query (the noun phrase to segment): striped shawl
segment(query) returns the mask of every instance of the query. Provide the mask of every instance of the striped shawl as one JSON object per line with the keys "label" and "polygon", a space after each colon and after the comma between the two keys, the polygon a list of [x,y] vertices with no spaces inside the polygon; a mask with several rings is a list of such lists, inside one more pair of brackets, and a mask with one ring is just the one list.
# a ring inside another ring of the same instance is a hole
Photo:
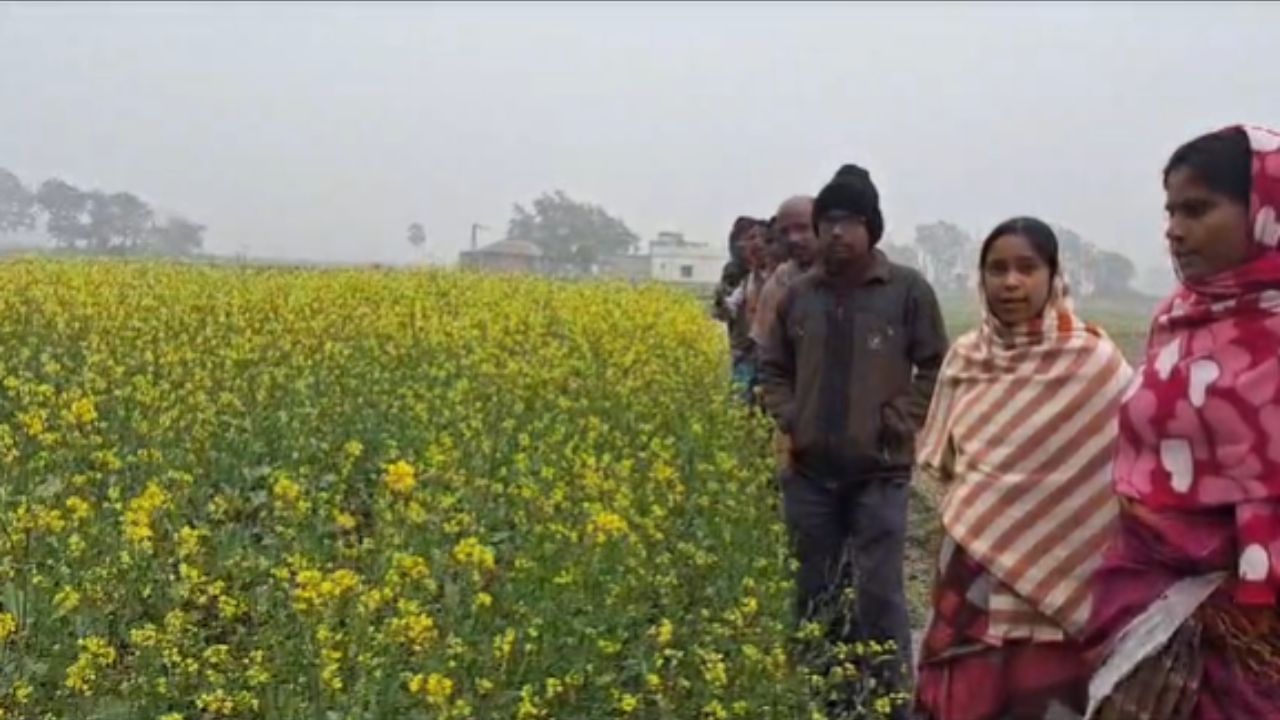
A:
{"label": "striped shawl", "polygon": [[946,357],[917,455],[921,473],[948,486],[941,517],[946,531],[998,581],[989,599],[992,640],[1053,641],[1080,632],[1089,616],[1088,576],[1098,560],[1117,509],[1109,480],[1120,399],[1133,373],[1117,348],[1101,330],[1080,320],[1073,311],[1060,283],[1040,319],[1014,329],[1003,325],[987,310],[982,326],[959,339]]}

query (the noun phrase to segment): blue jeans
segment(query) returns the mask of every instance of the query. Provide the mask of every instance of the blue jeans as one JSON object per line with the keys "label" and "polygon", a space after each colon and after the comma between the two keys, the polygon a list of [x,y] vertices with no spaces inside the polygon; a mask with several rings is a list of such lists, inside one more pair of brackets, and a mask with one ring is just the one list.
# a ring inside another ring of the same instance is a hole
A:
{"label": "blue jeans", "polygon": [[734,386],[738,391],[743,402],[749,404],[754,403],[754,392],[757,382],[757,372],[754,361],[749,360],[738,360],[733,363],[732,380]]}

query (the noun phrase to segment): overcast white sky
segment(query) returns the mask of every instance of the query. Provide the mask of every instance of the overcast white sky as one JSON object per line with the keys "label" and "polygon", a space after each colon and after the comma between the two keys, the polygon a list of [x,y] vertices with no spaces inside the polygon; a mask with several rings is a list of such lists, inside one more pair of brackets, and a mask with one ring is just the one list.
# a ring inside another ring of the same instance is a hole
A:
{"label": "overcast white sky", "polygon": [[721,243],[734,215],[768,215],[787,194],[815,191],[846,160],[867,165],[880,186],[891,233],[909,241],[914,224],[944,217],[978,233],[1009,215],[1031,213],[1074,227],[1087,239],[1132,254],[1141,267],[1160,262],[1162,211],[1158,171],[1177,143],[1236,120],[1280,125],[1280,89],[1274,64],[1280,4],[1108,3],[565,3],[87,4],[0,3],[0,162],[33,185],[52,174],[82,186],[126,190],[210,225],[208,240],[215,251],[389,262],[412,258],[404,227],[420,219],[436,257],[449,258],[465,246],[472,221],[491,226],[486,242],[500,238],[513,204],[553,188],[605,205],[647,240],[661,229],[682,230],[692,239]]}

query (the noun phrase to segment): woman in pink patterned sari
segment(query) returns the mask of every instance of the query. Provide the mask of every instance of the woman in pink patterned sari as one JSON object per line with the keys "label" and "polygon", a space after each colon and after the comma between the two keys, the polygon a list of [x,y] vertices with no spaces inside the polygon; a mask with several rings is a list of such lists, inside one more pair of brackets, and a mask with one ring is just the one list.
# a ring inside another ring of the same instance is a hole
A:
{"label": "woman in pink patterned sari", "polygon": [[1114,480],[1122,505],[1118,528],[1095,578],[1090,638],[1098,668],[1090,687],[1090,718],[1233,720],[1280,718],[1280,475],[1280,173],[1280,134],[1262,128],[1234,127],[1193,140],[1176,151],[1164,171],[1169,246],[1182,286],[1157,310],[1145,360],[1122,404]]}

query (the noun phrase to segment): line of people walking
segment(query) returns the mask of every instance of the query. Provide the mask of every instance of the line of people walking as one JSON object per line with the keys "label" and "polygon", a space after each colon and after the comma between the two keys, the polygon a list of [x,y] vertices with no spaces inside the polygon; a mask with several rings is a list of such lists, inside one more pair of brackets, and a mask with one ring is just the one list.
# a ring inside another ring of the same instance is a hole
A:
{"label": "line of people walking", "polygon": [[[816,196],[789,198],[770,220],[738,218],[730,235],[731,258],[715,296],[715,313],[728,324],[736,391],[775,420],[783,512],[798,563],[796,609],[799,620],[822,623],[830,641],[890,643],[898,660],[876,681],[913,696],[892,717],[937,720],[1073,719],[1210,720],[1280,718],[1280,213],[1280,132],[1237,125],[1196,138],[1174,151],[1164,170],[1166,240],[1180,288],[1157,309],[1142,361],[1135,370],[1103,330],[1076,315],[1053,230],[1038,218],[1018,217],[997,225],[981,245],[978,272],[982,321],[951,344],[935,292],[919,271],[890,261],[876,246],[884,229],[878,190],[865,168],[845,164]],[[943,543],[938,554],[931,613],[915,659],[902,577],[911,478],[940,487]]]}

